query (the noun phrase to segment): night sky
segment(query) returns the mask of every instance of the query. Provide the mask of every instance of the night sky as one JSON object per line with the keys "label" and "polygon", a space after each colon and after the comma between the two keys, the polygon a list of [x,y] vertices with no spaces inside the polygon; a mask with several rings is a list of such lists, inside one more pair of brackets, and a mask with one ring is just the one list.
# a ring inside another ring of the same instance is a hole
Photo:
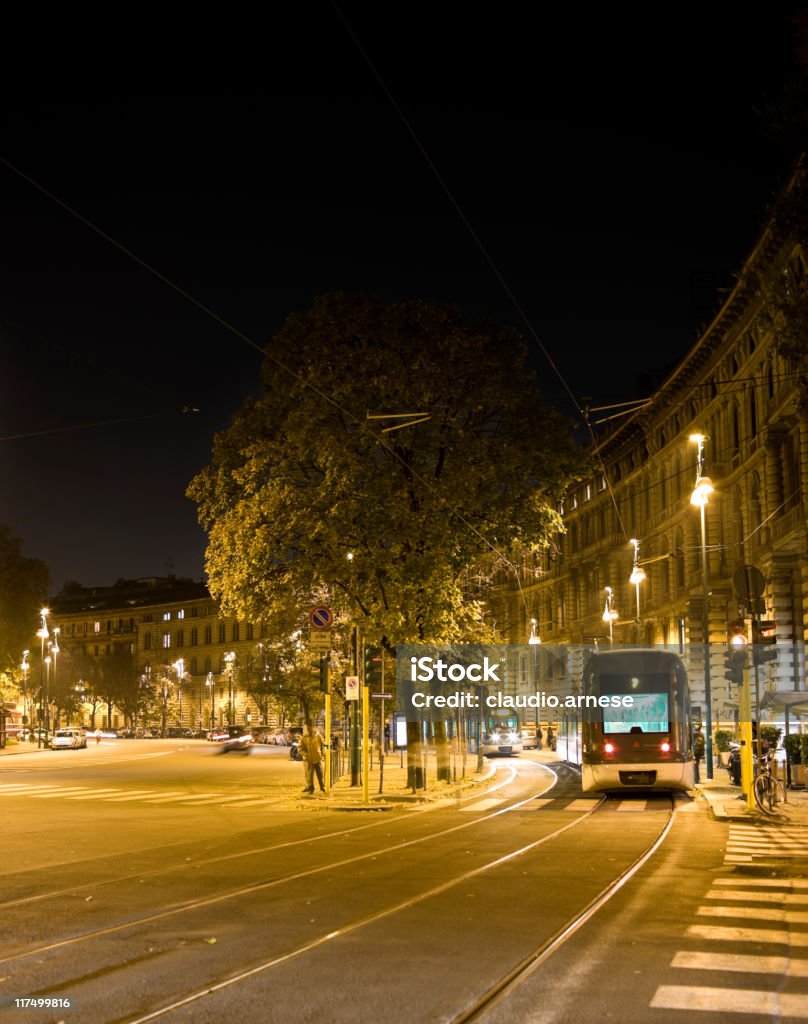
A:
{"label": "night sky", "polygon": [[[571,412],[564,386],[541,352],[543,345],[576,399],[601,404],[644,395],[654,374],[685,354],[755,241],[775,191],[788,173],[788,154],[759,112],[795,74],[795,45],[789,5],[676,7],[672,22],[634,23],[627,13],[553,15],[528,24],[529,5],[508,3],[477,9],[458,4],[296,4],[245,57],[251,76],[204,73],[202,58],[180,89],[161,89],[160,74],[140,76],[141,90],[11,95],[3,109],[2,158],[261,346],[291,313],[307,310],[313,297],[331,289],[448,302],[515,326],[527,336],[547,400]],[[205,541],[185,486],[210,457],[211,439],[256,386],[260,354],[10,169],[0,165],[0,349],[3,358],[0,403],[0,517],[51,570],[53,593],[70,579],[88,586],[168,572],[200,579]]]}

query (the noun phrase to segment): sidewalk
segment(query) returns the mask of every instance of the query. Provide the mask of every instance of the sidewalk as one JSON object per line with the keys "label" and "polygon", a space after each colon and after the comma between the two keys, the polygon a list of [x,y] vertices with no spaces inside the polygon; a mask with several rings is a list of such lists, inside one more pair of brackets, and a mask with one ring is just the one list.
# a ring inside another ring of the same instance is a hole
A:
{"label": "sidewalk", "polygon": [[334,783],[329,797],[316,793],[310,796],[301,793],[300,800],[335,810],[356,811],[367,810],[380,811],[404,805],[418,805],[456,800],[461,794],[477,788],[482,790],[492,781],[496,770],[494,765],[486,761],[480,774],[476,773],[476,756],[469,756],[466,761],[466,777],[461,779],[462,765],[459,759],[453,767],[453,781],[436,782],[434,757],[430,758],[427,769],[427,788],[414,791],[407,784],[407,759],[394,752],[385,756],[382,777],[378,760],[375,756],[368,775],[367,802],[362,782],[352,787],[350,771],[345,773]]}
{"label": "sidewalk", "polygon": [[766,815],[757,809],[750,810],[740,786],[732,785],[725,767],[715,767],[713,780],[705,779],[694,787],[698,797],[706,801],[715,819],[723,821],[741,821],[774,824],[784,826],[808,826],[808,789],[786,789],[786,801],[781,815],[775,816]]}

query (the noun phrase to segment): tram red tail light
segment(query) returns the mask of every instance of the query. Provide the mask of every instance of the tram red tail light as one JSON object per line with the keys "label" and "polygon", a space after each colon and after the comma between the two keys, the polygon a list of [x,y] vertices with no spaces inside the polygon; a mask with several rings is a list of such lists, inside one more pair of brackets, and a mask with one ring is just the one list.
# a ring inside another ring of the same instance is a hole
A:
{"label": "tram red tail light", "polygon": [[615,746],[612,742],[608,741],[604,745],[604,752],[607,754],[611,754],[615,752]]}
{"label": "tram red tail light", "polygon": [[667,753],[671,751],[671,745],[669,741],[666,740],[661,743],[660,748],[662,752]]}

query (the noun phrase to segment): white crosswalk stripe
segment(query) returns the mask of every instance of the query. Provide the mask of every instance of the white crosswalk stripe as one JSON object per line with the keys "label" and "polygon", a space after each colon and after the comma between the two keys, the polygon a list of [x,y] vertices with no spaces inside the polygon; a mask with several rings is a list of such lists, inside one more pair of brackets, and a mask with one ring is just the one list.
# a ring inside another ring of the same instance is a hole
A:
{"label": "white crosswalk stripe", "polygon": [[[695,1015],[700,1012],[712,1014],[747,1014],[768,1019],[790,1018],[808,1020],[808,932],[792,927],[808,924],[808,910],[790,908],[808,905],[808,879],[722,877],[715,879],[695,915],[727,921],[719,924],[690,924],[682,938],[694,948],[676,950],[670,964],[675,976],[658,986],[650,1003],[651,1008]],[[777,977],[776,990],[759,988],[761,975]],[[688,972],[700,972],[693,976],[694,984],[686,984]],[[761,950],[760,954],[750,953],[749,949]],[[748,976],[748,988],[741,975]],[[711,972],[716,983],[709,982]]]}
{"label": "white crosswalk stripe", "polygon": [[767,861],[797,858],[808,858],[808,829],[802,826],[785,829],[775,826],[763,826],[741,823],[731,823],[724,860],[726,865],[751,864]]}
{"label": "white crosswalk stripe", "polygon": [[[192,807],[196,805],[217,806],[231,808],[255,806],[277,802],[277,798],[261,796],[257,793],[240,795],[218,792],[203,793],[149,789],[135,790],[125,790],[118,787],[93,788],[85,786],[64,787],[53,784],[0,784],[0,795],[48,800],[95,801],[118,804],[132,802],[156,805],[167,804]],[[496,799],[493,804],[503,802]]]}

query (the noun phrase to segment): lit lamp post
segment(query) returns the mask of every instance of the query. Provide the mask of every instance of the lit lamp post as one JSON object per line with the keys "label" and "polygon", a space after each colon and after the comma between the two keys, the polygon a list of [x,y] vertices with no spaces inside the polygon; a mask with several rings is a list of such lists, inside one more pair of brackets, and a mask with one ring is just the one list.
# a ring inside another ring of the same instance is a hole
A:
{"label": "lit lamp post", "polygon": [[613,623],[619,617],[618,613],[613,606],[613,592],[610,586],[605,587],[606,596],[604,612],[601,619],[608,624],[609,632],[609,642],[613,645]]}
{"label": "lit lamp post", "polygon": [[[45,744],[48,745],[50,738],[50,698],[49,694],[50,690],[50,668],[52,660],[50,653],[45,657],[46,677],[45,719]],[[50,651],[52,645],[50,642],[48,645]]]}
{"label": "lit lamp post", "polygon": [[172,666],[177,673],[178,683],[179,724],[182,728],[182,684],[184,677],[184,659],[180,658]]}
{"label": "lit lamp post", "polygon": [[211,714],[210,721],[210,726],[211,730],[215,728],[215,679],[212,672],[207,672],[206,684],[210,689]]}
{"label": "lit lamp post", "polygon": [[233,725],[233,683],[234,665],[236,657],[235,652],[231,651],[224,655],[225,669],[228,680],[228,725]]}
{"label": "lit lamp post", "polygon": [[[535,689],[538,680],[538,655],[537,646],[541,644],[541,639],[538,632],[538,620],[532,617],[530,621],[531,627],[528,642],[531,647],[531,659],[532,681]],[[539,714],[538,702],[536,708],[536,739],[538,748]]]}
{"label": "lit lamp post", "polygon": [[22,663],[20,667],[23,673],[23,727],[29,727],[29,738],[33,736],[30,731],[30,723],[28,717],[27,684],[27,676],[29,668],[28,658],[29,650],[24,650]]}
{"label": "lit lamp post", "polygon": [[39,709],[37,732],[37,745],[41,748],[42,744],[41,725],[43,718],[43,701],[45,694],[45,683],[44,679],[45,669],[45,642],[50,635],[47,626],[47,617],[49,613],[49,608],[44,608],[40,610],[41,625],[36,635],[41,639],[40,682]]}
{"label": "lit lamp post", "polygon": [[706,730],[705,743],[705,757],[708,779],[713,779],[712,734],[712,711],[709,632],[709,586],[706,537],[706,507],[709,496],[714,489],[710,478],[704,474],[704,460],[703,456],[705,435],[693,433],[688,440],[697,444],[697,479],[691,498],[691,504],[700,508],[701,556],[703,596],[702,619]]}
{"label": "lit lamp post", "polygon": [[[53,658],[53,683],[54,693],[56,694],[57,679],[56,675],[57,665],[57,656],[60,650],[58,643],[58,638],[60,631],[60,627],[53,627],[53,636],[54,638],[52,644],[49,644],[49,649]],[[48,708],[50,702],[48,700]]]}
{"label": "lit lamp post", "polygon": [[634,547],[634,555],[633,568],[629,580],[630,584],[635,585],[636,597],[636,641],[639,645],[641,641],[640,629],[641,631],[640,606],[640,585],[646,578],[646,573],[639,563],[639,548],[640,542],[636,539],[631,539],[630,542]]}

